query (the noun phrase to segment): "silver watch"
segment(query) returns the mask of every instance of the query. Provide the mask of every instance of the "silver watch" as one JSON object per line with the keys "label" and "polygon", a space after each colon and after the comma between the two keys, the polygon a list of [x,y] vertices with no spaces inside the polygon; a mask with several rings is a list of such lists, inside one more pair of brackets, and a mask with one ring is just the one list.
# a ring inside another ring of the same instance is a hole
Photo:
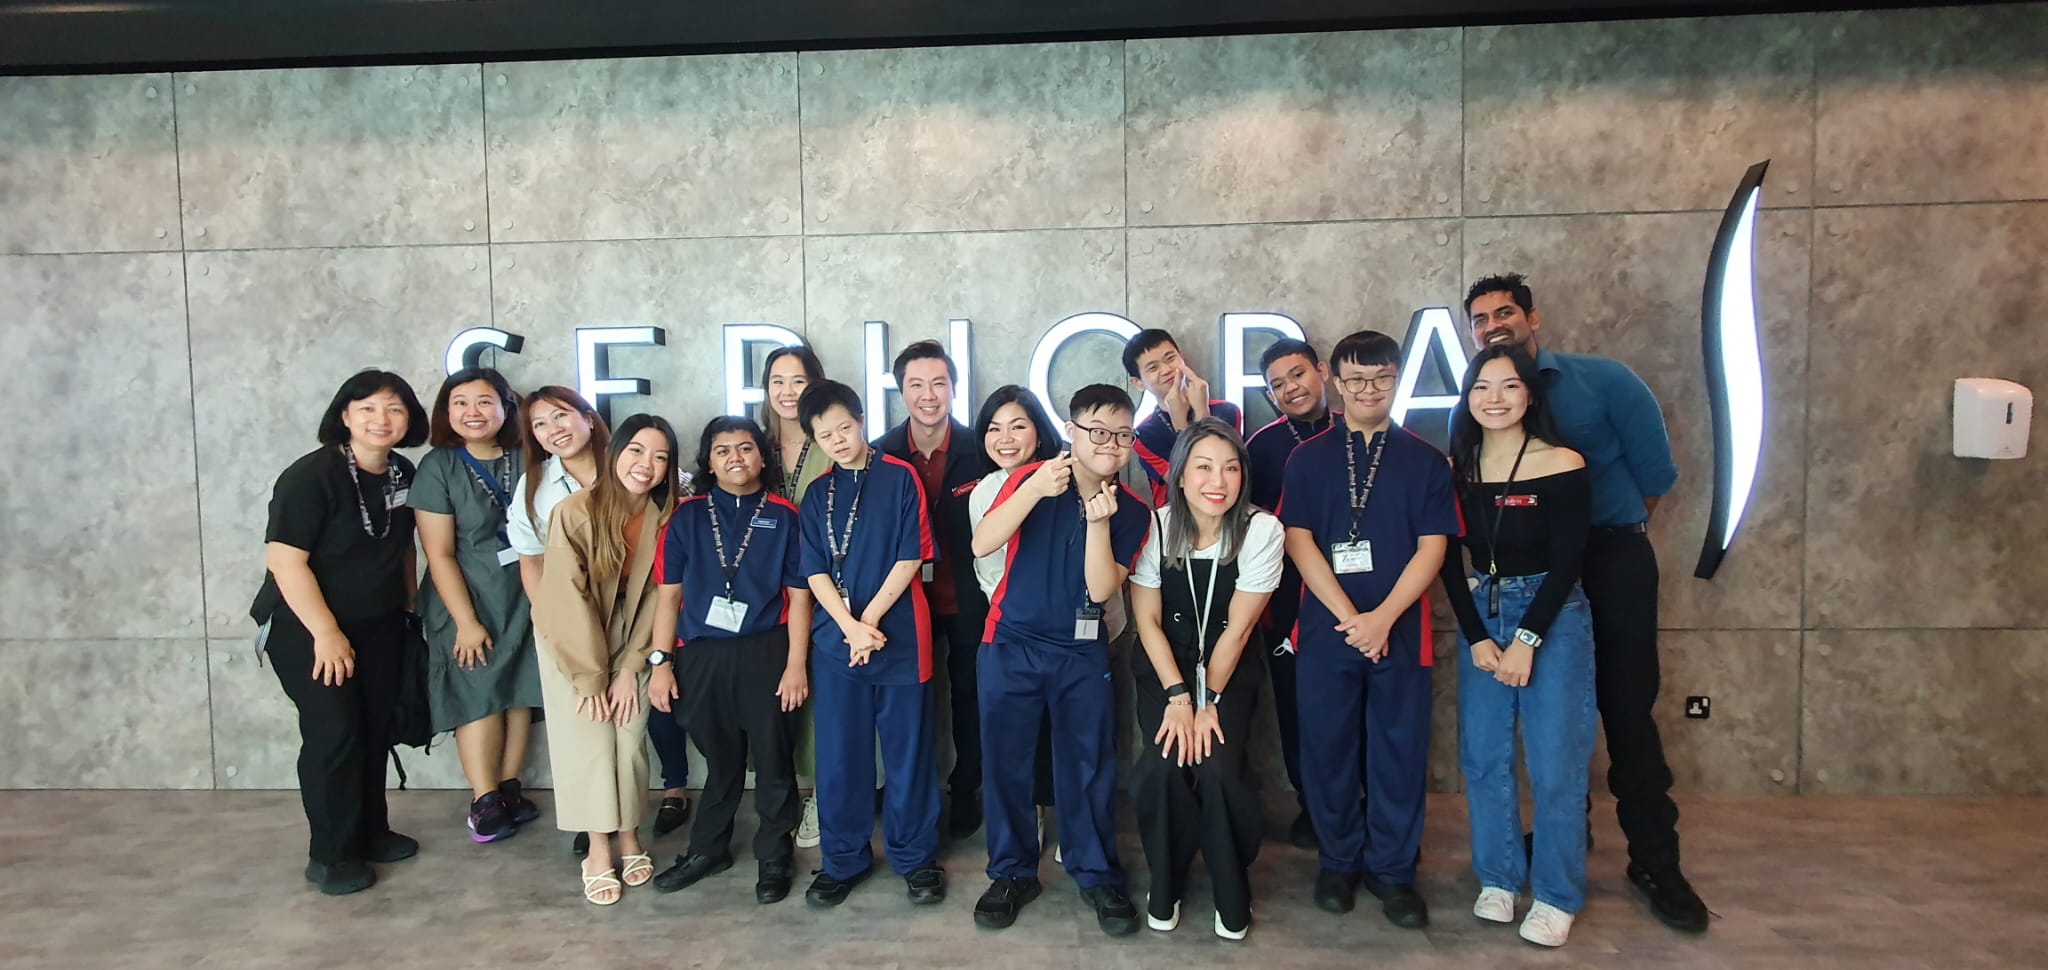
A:
{"label": "silver watch", "polygon": [[1518,642],[1529,646],[1533,649],[1541,647],[1544,638],[1530,630],[1518,628],[1515,633],[1514,639]]}

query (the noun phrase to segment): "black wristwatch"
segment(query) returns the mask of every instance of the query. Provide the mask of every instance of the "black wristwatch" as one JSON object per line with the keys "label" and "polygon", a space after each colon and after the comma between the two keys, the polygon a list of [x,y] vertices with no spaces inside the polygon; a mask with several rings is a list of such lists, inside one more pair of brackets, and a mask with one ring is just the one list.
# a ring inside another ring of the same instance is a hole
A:
{"label": "black wristwatch", "polygon": [[1212,689],[1207,691],[1206,704],[1209,706],[1214,706],[1219,703],[1223,696],[1222,692]]}
{"label": "black wristwatch", "polygon": [[655,650],[649,655],[648,660],[650,667],[657,667],[667,663],[670,658],[666,652],[659,650]]}

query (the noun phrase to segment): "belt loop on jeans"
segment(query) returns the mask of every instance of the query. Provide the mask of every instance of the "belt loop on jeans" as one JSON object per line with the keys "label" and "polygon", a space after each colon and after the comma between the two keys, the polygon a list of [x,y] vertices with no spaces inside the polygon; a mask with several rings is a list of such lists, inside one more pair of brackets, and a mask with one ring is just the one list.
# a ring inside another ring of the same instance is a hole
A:
{"label": "belt loop on jeans", "polygon": [[1624,525],[1600,525],[1592,526],[1589,531],[1593,534],[1600,535],[1637,535],[1646,534],[1647,530],[1645,523],[1638,522]]}

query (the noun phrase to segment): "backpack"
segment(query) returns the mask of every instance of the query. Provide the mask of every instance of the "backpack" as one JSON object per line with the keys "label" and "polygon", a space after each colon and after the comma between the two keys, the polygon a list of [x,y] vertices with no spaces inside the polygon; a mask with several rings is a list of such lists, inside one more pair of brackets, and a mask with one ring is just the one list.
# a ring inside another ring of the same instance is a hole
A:
{"label": "backpack", "polygon": [[411,746],[429,753],[433,734],[428,695],[428,648],[418,614],[408,613],[405,622],[405,634],[400,643],[399,669],[387,738],[391,741],[390,755],[400,780],[399,789],[406,789],[407,774],[397,752],[397,745]]}

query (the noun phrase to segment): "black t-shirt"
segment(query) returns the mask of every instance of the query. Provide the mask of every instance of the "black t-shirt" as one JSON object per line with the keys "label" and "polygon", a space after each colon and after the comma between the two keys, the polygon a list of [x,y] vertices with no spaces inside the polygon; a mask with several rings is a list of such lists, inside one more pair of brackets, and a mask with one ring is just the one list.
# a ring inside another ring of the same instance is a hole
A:
{"label": "black t-shirt", "polygon": [[[413,463],[394,451],[383,474],[358,470],[359,489],[352,483],[347,461],[338,448],[325,447],[299,458],[278,476],[270,503],[266,542],[278,542],[308,551],[310,566],[329,609],[338,620],[374,618],[402,609],[405,603],[407,557],[414,545],[414,514],[403,498],[417,474]],[[368,514],[370,532],[383,532],[381,539],[365,532],[363,516]],[[265,594],[274,589],[274,582],[266,575]],[[259,593],[259,610],[265,597]]]}
{"label": "black t-shirt", "polygon": [[[1454,612],[1467,639],[1475,641],[1489,637],[1473,594],[1465,581],[1463,548],[1471,551],[1471,572],[1484,575],[1497,556],[1498,576],[1545,576],[1518,626],[1543,636],[1579,580],[1589,527],[1591,495],[1589,474],[1584,468],[1518,481],[1509,486],[1500,482],[1458,483],[1457,490],[1465,534],[1449,544],[1441,573]],[[1498,519],[1498,536],[1492,532]]]}

